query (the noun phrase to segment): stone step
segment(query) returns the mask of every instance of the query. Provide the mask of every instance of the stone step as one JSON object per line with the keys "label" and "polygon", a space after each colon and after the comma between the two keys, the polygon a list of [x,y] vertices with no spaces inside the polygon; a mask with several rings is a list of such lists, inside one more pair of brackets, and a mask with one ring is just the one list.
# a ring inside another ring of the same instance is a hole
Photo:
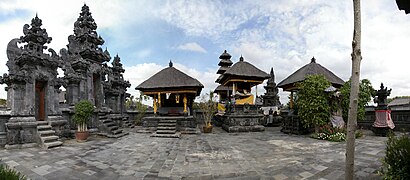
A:
{"label": "stone step", "polygon": [[53,130],[47,130],[45,131],[38,131],[38,132],[41,137],[48,135],[51,135],[49,134],[54,135],[55,131]]}
{"label": "stone step", "polygon": [[174,126],[159,126],[158,125],[157,130],[176,130],[176,127]]}
{"label": "stone step", "polygon": [[105,116],[99,116],[99,118],[100,120],[104,119],[108,119],[108,116],[104,115]]}
{"label": "stone step", "polygon": [[116,124],[115,123],[111,121],[111,122],[104,123],[105,126],[109,127],[116,126]]}
{"label": "stone step", "polygon": [[57,141],[59,137],[54,135],[50,136],[47,136],[41,137],[42,142],[45,143],[52,142],[53,141]]}
{"label": "stone step", "polygon": [[174,119],[162,119],[158,121],[160,122],[158,123],[175,123],[178,121]]}
{"label": "stone step", "polygon": [[120,134],[124,131],[121,129],[116,128],[118,129],[111,131],[112,134],[117,135],[115,134]]}
{"label": "stone step", "polygon": [[52,142],[48,142],[43,144],[43,147],[47,149],[55,147],[60,146],[64,143],[60,141],[54,141]]}
{"label": "stone step", "polygon": [[110,134],[102,133],[98,133],[98,135],[100,135],[110,138],[117,138],[130,134],[127,132],[120,132],[122,133],[114,134]]}
{"label": "stone step", "polygon": [[167,127],[175,127],[176,125],[176,123],[158,123],[158,126]]}
{"label": "stone step", "polygon": [[103,123],[107,123],[114,122],[110,119],[105,119],[103,120],[99,120]]}
{"label": "stone step", "polygon": [[48,125],[48,121],[37,121],[37,125]]}
{"label": "stone step", "polygon": [[161,134],[155,133],[151,135],[151,137],[155,137],[166,138],[180,138],[180,133],[170,134]]}
{"label": "stone step", "polygon": [[159,130],[157,129],[156,133],[159,134],[175,134],[176,132],[176,130]]}
{"label": "stone step", "polygon": [[51,130],[52,128],[52,126],[48,125],[38,125],[37,128],[39,130]]}
{"label": "stone step", "polygon": [[106,127],[111,131],[113,131],[119,129],[119,127],[117,126],[109,126],[111,127]]}

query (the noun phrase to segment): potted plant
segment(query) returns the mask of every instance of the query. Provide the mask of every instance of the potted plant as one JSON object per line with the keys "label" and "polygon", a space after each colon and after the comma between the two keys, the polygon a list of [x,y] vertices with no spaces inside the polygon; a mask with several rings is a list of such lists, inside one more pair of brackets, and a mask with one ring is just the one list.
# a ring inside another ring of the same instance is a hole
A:
{"label": "potted plant", "polygon": [[203,116],[204,123],[203,130],[204,133],[211,133],[212,131],[212,126],[211,122],[213,117],[214,116],[217,109],[217,102],[214,101],[215,98],[212,91],[209,92],[211,93],[207,93],[201,97],[201,101],[199,104],[199,108],[201,109]]}
{"label": "potted plant", "polygon": [[88,139],[89,133],[87,128],[87,124],[91,117],[94,111],[94,107],[92,103],[90,101],[86,100],[82,100],[76,104],[74,110],[73,122],[77,125],[77,130],[75,133],[75,135],[77,142],[82,142]]}

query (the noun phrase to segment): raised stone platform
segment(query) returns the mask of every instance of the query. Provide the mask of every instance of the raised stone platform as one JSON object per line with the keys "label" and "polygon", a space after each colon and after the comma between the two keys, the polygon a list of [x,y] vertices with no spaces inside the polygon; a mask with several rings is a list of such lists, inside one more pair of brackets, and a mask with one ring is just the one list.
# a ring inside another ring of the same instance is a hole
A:
{"label": "raised stone platform", "polygon": [[144,117],[142,120],[142,126],[146,128],[149,128],[154,127],[154,128],[158,127],[159,121],[162,120],[175,120],[177,124],[176,125],[176,130],[178,131],[182,130],[186,128],[195,128],[197,127],[196,120],[193,116],[154,116],[150,117]]}
{"label": "raised stone platform", "polygon": [[224,118],[224,123],[222,126],[223,129],[228,132],[257,132],[264,131],[265,127],[261,125],[264,116],[261,114],[231,114],[229,115],[225,115]]}
{"label": "raised stone platform", "polygon": [[258,110],[257,106],[253,105],[237,105],[226,112],[222,117],[223,121],[222,127],[225,131],[230,132],[257,132],[264,131],[265,127],[262,125],[264,121],[264,116],[262,113],[258,112]]}

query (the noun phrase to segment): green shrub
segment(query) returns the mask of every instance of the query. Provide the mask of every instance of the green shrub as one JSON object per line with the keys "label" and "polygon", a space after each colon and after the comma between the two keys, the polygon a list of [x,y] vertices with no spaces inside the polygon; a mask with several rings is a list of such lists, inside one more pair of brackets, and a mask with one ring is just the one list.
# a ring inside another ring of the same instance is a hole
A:
{"label": "green shrub", "polygon": [[403,135],[399,137],[395,137],[393,133],[389,133],[386,145],[386,152],[385,156],[383,160],[383,167],[381,173],[384,177],[384,179],[410,179],[410,140],[409,135]]}
{"label": "green shrub", "polygon": [[9,168],[6,166],[2,164],[0,164],[0,180],[23,180],[27,179],[24,175],[17,171],[13,169]]}
{"label": "green shrub", "polygon": [[327,124],[329,121],[330,111],[328,99],[328,95],[324,90],[332,84],[322,75],[308,75],[303,82],[298,85],[300,89],[298,93],[297,107],[299,116],[303,121],[305,127],[315,127],[315,131],[317,131],[317,127]]}
{"label": "green shrub", "polygon": [[87,131],[87,123],[93,114],[94,110],[94,106],[93,105],[90,101],[86,100],[81,100],[81,101],[76,104],[75,103],[74,114],[73,119],[75,123],[78,127],[78,131],[82,132],[83,131]]}

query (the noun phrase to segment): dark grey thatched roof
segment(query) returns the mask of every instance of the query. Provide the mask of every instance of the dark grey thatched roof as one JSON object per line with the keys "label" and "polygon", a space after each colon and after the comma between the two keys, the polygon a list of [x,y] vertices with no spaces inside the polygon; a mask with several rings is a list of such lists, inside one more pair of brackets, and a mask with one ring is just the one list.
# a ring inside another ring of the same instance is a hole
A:
{"label": "dark grey thatched roof", "polygon": [[160,71],[136,87],[137,90],[146,91],[144,90],[166,89],[175,89],[192,88],[199,89],[199,92],[204,87],[197,79],[193,78],[173,67],[172,66],[172,62],[170,62],[170,66]]}
{"label": "dark grey thatched roof", "polygon": [[283,80],[278,84],[278,87],[285,89],[283,90],[290,89],[288,88],[295,86],[292,84],[303,81],[307,75],[311,75],[320,74],[322,75],[336,87],[339,87],[343,85],[344,81],[333,73],[324,67],[317,63],[316,62],[315,58],[313,56],[310,63],[304,66]]}
{"label": "dark grey thatched roof", "polygon": [[270,77],[270,75],[263,71],[259,69],[253,65],[248,62],[245,62],[243,58],[244,57],[240,57],[240,61],[236,63],[225,72],[222,76],[219,82],[222,82],[226,80],[229,76],[233,76],[247,78],[251,78],[262,79],[262,80],[266,79]]}
{"label": "dark grey thatched roof", "polygon": [[219,85],[219,86],[215,88],[214,92],[220,92],[223,91],[221,92],[226,91],[224,92],[228,91],[232,91],[232,87],[230,86]]}

